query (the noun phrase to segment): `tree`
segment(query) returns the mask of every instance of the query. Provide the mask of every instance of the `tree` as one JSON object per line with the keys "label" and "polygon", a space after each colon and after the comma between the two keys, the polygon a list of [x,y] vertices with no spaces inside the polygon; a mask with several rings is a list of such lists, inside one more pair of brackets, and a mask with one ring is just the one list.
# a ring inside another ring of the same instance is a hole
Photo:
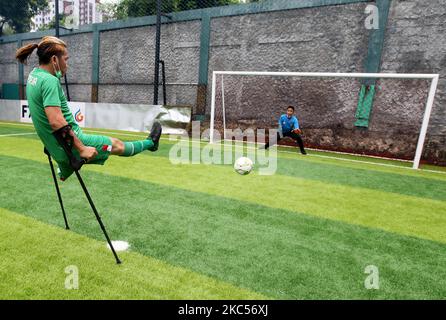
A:
{"label": "tree", "polygon": [[178,7],[179,11],[204,8],[222,6],[230,4],[238,4],[241,2],[238,0],[178,0]]}
{"label": "tree", "polygon": [[99,6],[99,10],[102,14],[102,18],[104,22],[116,20],[122,20],[128,18],[127,10],[126,6],[123,6],[118,3],[100,3]]}
{"label": "tree", "polygon": [[[154,15],[156,14],[156,10],[157,0],[123,0],[119,3],[112,3],[101,5],[101,10],[107,20],[125,19],[129,17],[136,17]],[[186,10],[197,9],[220,6],[231,4],[239,4],[241,0],[162,0],[162,12],[167,13]],[[259,0],[252,0],[257,1]]]}
{"label": "tree", "polygon": [[5,35],[5,36],[14,34],[14,30],[12,30],[6,22],[3,26],[3,33],[1,34]]}
{"label": "tree", "polygon": [[[38,31],[44,31],[54,29],[56,28],[56,17],[54,16],[51,21],[47,24],[43,24],[39,29],[38,27]],[[65,26],[67,16],[64,14],[60,14],[59,17],[59,25],[61,26]]]}
{"label": "tree", "polygon": [[[124,0],[119,4],[127,9],[127,13],[129,17],[134,17],[154,15],[156,14],[157,0]],[[176,8],[176,4],[177,0],[162,0],[162,11],[166,13],[171,12],[177,11]]]}
{"label": "tree", "polygon": [[29,32],[31,23],[31,18],[41,11],[47,8],[48,4],[47,0],[18,0],[14,1],[8,0],[0,0],[0,37],[3,33],[3,28],[6,24],[13,30],[17,33]]}

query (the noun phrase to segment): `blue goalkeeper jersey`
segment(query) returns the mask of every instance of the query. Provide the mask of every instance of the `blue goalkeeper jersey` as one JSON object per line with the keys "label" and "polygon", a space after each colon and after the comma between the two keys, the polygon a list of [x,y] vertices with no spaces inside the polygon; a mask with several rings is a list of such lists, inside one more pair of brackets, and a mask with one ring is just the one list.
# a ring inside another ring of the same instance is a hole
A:
{"label": "blue goalkeeper jersey", "polygon": [[288,117],[286,114],[282,114],[279,120],[279,129],[282,133],[286,133],[290,132],[295,129],[299,129],[299,125],[297,117],[295,116],[294,115],[289,118]]}

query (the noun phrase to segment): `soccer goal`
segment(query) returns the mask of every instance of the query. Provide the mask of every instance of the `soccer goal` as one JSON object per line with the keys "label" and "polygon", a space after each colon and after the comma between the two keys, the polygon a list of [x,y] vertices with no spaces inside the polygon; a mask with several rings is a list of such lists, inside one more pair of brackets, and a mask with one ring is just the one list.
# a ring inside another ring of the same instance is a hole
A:
{"label": "soccer goal", "polygon": [[[223,130],[223,137],[226,138],[227,122],[227,108],[225,101],[228,92],[239,91],[239,86],[233,86],[229,89],[225,89],[225,85],[228,80],[237,77],[246,77],[250,78],[255,77],[269,77],[285,79],[313,80],[317,79],[326,81],[337,80],[345,81],[351,79],[358,81],[368,79],[388,81],[384,79],[415,80],[422,80],[426,83],[426,93],[422,99],[421,112],[423,113],[421,125],[421,130],[418,126],[419,133],[416,139],[416,148],[413,160],[413,168],[418,170],[425,140],[439,78],[439,74],[414,74],[392,73],[330,73],[308,72],[266,72],[244,71],[214,71],[212,79],[211,113],[210,124],[210,143],[214,143],[214,131],[217,127],[216,122],[218,122],[218,127]],[[268,99],[268,86],[255,88],[257,87],[253,83],[251,93],[257,91],[257,95]],[[234,117],[242,117],[244,105],[231,106],[234,113],[241,112]],[[350,105],[354,104],[357,99],[357,92],[349,97]],[[281,95],[287,95],[286,89]],[[300,88],[301,91],[306,91],[305,88]],[[216,121],[216,115],[220,118]],[[397,100],[398,96],[392,99]],[[252,79],[248,79],[251,84]],[[410,109],[410,105],[405,107]],[[219,103],[216,103],[217,99]]]}

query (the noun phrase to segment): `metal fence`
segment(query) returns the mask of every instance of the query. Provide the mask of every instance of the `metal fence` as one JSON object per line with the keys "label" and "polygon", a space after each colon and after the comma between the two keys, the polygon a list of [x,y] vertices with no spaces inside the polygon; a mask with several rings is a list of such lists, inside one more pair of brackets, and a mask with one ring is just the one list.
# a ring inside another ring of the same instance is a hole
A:
{"label": "metal fence", "polygon": [[[116,2],[112,0],[111,1],[102,3],[99,6],[103,16],[103,21],[120,20],[132,17],[148,16],[156,14],[157,0],[124,0]],[[230,5],[234,5],[265,1],[266,0],[162,0],[161,3],[162,12],[167,13],[190,10],[197,9]]]}
{"label": "metal fence", "polygon": [[0,0],[0,36],[19,33],[49,30],[55,28],[56,7],[58,6],[60,18],[60,26],[69,29],[76,29],[83,25],[120,20],[137,17],[155,15],[157,11],[157,2],[160,1],[162,14],[168,14],[174,12],[230,5],[237,5],[268,1],[272,2],[275,0],[13,0]]}

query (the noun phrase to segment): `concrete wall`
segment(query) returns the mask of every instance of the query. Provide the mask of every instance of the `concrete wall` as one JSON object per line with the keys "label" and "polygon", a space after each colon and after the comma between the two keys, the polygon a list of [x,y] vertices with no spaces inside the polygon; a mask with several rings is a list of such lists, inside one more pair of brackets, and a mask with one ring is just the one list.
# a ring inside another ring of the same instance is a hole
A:
{"label": "concrete wall", "polygon": [[[305,133],[305,141],[307,145],[316,147],[368,154],[413,159],[425,107],[429,85],[428,81],[379,80],[368,130],[360,129],[354,126],[360,82],[355,80],[325,80],[284,78],[225,76],[225,102],[227,127],[244,127],[271,128],[276,126],[277,119],[287,105],[297,105],[297,114]],[[370,33],[364,26],[366,2],[347,5],[304,9],[226,18],[212,19],[210,70],[345,72],[363,72]],[[424,158],[437,163],[446,163],[446,40],[446,6],[443,0],[424,1],[416,0],[392,0],[383,51],[381,72],[418,73],[440,73],[441,77],[425,146]],[[222,124],[220,77],[217,81],[216,113],[217,127]],[[210,104],[208,100],[207,113],[210,114]]]}
{"label": "concrete wall", "polygon": [[[91,101],[91,90],[92,56],[92,35],[88,33],[83,33],[70,36],[61,37],[67,44],[70,50],[68,63],[69,71],[67,78],[69,85],[69,90],[71,101],[87,102]],[[27,65],[24,66],[24,76],[25,82],[31,70],[39,65],[37,56],[34,52],[30,57]],[[24,41],[22,45],[38,42],[39,39]],[[16,76],[18,78],[18,72]]]}
{"label": "concrete wall", "polygon": [[[210,70],[284,71],[307,72],[363,72],[363,61],[367,54],[368,34],[364,27],[364,17],[365,2],[348,5],[312,8],[225,18],[213,19],[210,60]],[[287,105],[298,105],[297,114],[303,127],[307,129],[307,143],[321,145],[316,140],[323,130],[336,128],[340,126],[352,129],[353,125],[359,85],[358,81],[299,79],[286,77],[251,77],[227,76],[225,82],[225,95],[226,115],[229,126],[234,127],[243,123],[263,128],[276,127],[278,118]],[[216,91],[220,93],[220,80]],[[218,109],[217,118],[222,118]],[[216,103],[221,104],[220,95]],[[310,128],[315,128],[310,135]]]}
{"label": "concrete wall", "polygon": [[[383,72],[440,73],[440,79],[429,127],[425,147],[424,157],[432,159],[438,159],[446,164],[446,2],[442,0],[421,1],[417,0],[392,0],[388,26],[386,32],[385,45],[383,53],[382,66]],[[408,130],[402,133],[412,136],[411,130],[417,130],[412,123],[420,120],[424,108],[419,101],[406,108],[406,115]],[[398,90],[399,95],[393,97],[396,103],[401,103],[403,97],[407,97],[412,100],[426,95],[427,90],[426,85],[410,85],[411,91]],[[397,115],[388,114],[387,119],[396,118]],[[380,113],[375,111],[374,115]]]}
{"label": "concrete wall", "polygon": [[15,59],[15,53],[17,49],[17,43],[7,43],[5,44],[0,44],[0,88],[2,83],[18,83],[18,65]]}
{"label": "concrete wall", "polygon": [[[151,103],[153,99],[154,64],[155,46],[155,26],[144,27],[103,32],[101,36],[100,49],[100,80],[103,85],[99,85],[99,100],[105,102],[134,103]],[[161,53],[160,60],[165,60],[168,104],[194,105],[196,101],[196,86],[198,82],[198,73],[200,38],[200,21],[195,21],[186,22],[163,25],[161,32]],[[162,102],[162,91],[160,86],[160,97]]]}

